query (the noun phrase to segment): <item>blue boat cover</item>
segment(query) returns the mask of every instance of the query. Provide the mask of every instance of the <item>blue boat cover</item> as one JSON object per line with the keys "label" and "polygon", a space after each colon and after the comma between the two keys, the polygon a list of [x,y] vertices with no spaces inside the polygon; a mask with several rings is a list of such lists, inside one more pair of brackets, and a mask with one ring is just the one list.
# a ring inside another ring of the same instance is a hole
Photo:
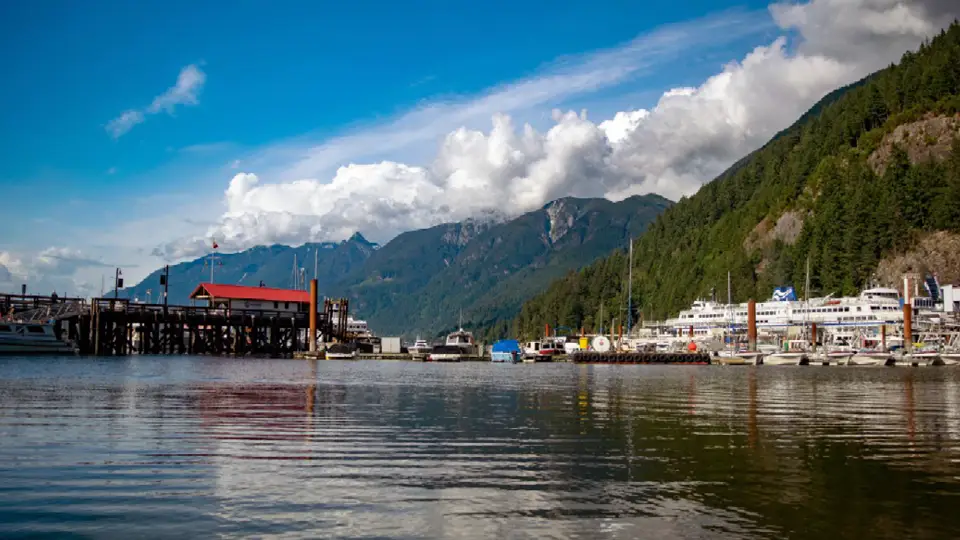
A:
{"label": "blue boat cover", "polygon": [[508,353],[513,352],[521,352],[520,346],[518,340],[500,340],[493,344],[492,348],[492,352]]}

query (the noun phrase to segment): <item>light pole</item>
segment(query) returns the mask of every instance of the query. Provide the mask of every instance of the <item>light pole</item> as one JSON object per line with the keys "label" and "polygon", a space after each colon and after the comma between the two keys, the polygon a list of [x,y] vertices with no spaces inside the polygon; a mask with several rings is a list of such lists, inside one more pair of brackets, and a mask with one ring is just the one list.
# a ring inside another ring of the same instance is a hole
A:
{"label": "light pole", "polygon": [[121,278],[122,274],[121,270],[118,268],[116,268],[115,275],[115,287],[114,296],[116,300],[119,294],[119,289],[123,287],[123,279]]}

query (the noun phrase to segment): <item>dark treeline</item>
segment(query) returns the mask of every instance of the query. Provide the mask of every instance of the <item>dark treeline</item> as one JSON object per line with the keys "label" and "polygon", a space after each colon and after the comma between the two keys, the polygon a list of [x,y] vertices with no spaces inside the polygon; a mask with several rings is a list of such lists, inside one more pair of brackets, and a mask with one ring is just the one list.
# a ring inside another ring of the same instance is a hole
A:
{"label": "dark treeline", "polygon": [[[960,109],[960,27],[955,22],[951,27],[889,67],[860,82],[830,94],[787,130],[661,215],[635,243],[633,275],[633,318],[664,318],[688,306],[692,300],[716,288],[718,297],[726,299],[727,271],[731,272],[734,301],[769,297],[774,286],[793,284],[802,293],[806,262],[809,257],[812,293],[853,294],[869,280],[883,256],[907,246],[918,232],[933,230],[960,231],[960,143],[956,139],[944,159],[911,163],[903,147],[883,148],[882,140],[898,126],[936,115],[956,115]],[[545,323],[598,329],[601,301],[608,321],[612,315],[624,320],[626,253],[619,251],[577,272],[570,273],[526,304],[510,330],[521,337],[539,335]],[[802,220],[800,235],[789,241],[774,240],[755,245],[748,241],[763,220],[773,225],[786,211]],[[879,149],[884,153],[883,168],[867,158]],[[935,145],[943,141],[930,139],[919,144]],[[497,333],[508,330],[501,324]]]}

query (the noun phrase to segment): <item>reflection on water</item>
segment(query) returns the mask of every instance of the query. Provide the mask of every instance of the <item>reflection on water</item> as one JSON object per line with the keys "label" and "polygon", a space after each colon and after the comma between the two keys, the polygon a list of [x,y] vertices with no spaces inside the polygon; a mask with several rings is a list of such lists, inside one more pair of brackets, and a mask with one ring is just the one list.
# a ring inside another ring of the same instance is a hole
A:
{"label": "reflection on water", "polygon": [[776,368],[457,364],[447,365],[394,362],[317,362],[176,357],[112,359],[0,358],[0,536],[156,537],[257,536],[629,538],[954,538],[960,530],[960,407],[960,369]]}

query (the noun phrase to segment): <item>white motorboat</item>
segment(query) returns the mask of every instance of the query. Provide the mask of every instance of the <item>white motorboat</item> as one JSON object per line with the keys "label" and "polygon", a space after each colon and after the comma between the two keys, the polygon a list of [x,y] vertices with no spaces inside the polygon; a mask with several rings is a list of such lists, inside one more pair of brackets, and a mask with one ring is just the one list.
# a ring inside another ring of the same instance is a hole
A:
{"label": "white motorboat", "polygon": [[69,344],[57,338],[52,324],[32,323],[25,323],[0,321],[0,354],[76,354],[76,348]]}
{"label": "white motorboat", "polygon": [[853,349],[854,348],[845,347],[841,348],[833,349],[827,352],[825,356],[830,364],[847,365],[852,357],[858,352]]}
{"label": "white motorboat", "polygon": [[523,349],[523,356],[524,362],[543,362],[552,361],[554,355],[563,353],[563,346],[556,344],[551,338],[546,338],[540,341],[534,341],[526,343]]}
{"label": "white motorboat", "polygon": [[439,345],[432,348],[431,352],[427,355],[426,360],[432,362],[459,362],[467,359],[470,355],[466,352],[464,348],[454,345]]}
{"label": "white motorboat", "polygon": [[446,339],[445,346],[450,347],[456,347],[460,349],[465,356],[477,356],[477,347],[475,343],[473,333],[464,330],[462,327],[456,331],[448,335]]}
{"label": "white motorboat", "polygon": [[807,350],[809,343],[805,340],[790,340],[785,343],[784,350],[768,354],[764,357],[763,362],[766,365],[808,365],[813,354]]}
{"label": "white motorboat", "polygon": [[413,346],[408,347],[408,351],[412,358],[421,360],[426,358],[426,357],[430,352],[432,348],[430,344],[425,340],[422,339],[418,336]]}
{"label": "white motorboat", "polygon": [[859,366],[884,366],[892,357],[892,353],[874,349],[862,349],[858,351],[848,359],[848,365]]}

